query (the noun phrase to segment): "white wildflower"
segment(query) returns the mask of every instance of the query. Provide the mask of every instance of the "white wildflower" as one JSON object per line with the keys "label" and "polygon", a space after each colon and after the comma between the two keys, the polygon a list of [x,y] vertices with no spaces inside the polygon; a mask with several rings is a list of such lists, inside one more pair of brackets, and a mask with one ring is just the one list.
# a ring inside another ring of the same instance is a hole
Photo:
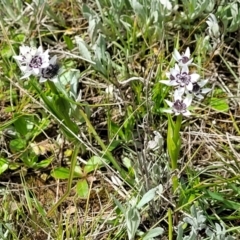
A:
{"label": "white wildflower", "polygon": [[188,66],[192,63],[193,59],[190,59],[190,51],[189,46],[184,53],[181,55],[175,48],[173,54],[173,58],[178,62],[179,66],[183,67],[184,66]]}
{"label": "white wildflower", "polygon": [[16,56],[13,57],[17,60],[18,60],[21,66],[20,67],[21,70],[24,74],[25,75],[20,78],[22,79],[26,78],[33,74],[34,75],[39,75],[40,72],[42,68],[45,68],[49,66],[49,58],[48,51],[47,49],[44,53],[43,50],[44,49],[40,46],[38,49],[27,47],[29,46],[23,46],[21,47],[20,48],[20,55]]}
{"label": "white wildflower", "polygon": [[174,115],[179,115],[181,114],[185,116],[187,116],[191,115],[190,110],[189,112],[188,108],[191,104],[192,100],[192,96],[191,94],[187,94],[187,97],[184,99],[182,99],[183,91],[182,89],[177,89],[179,90],[175,90],[174,95],[174,101],[172,102],[165,100],[165,101],[168,105],[171,108],[163,110],[163,112],[172,113],[176,114]]}
{"label": "white wildflower", "polygon": [[166,74],[167,76],[170,80],[160,80],[160,82],[169,86],[177,86],[180,88],[187,89],[188,91],[192,91],[193,87],[193,83],[197,82],[197,81],[200,77],[200,75],[195,73],[191,74],[190,75],[189,70],[187,66],[183,66],[181,70],[177,63],[176,65],[175,63],[175,68],[170,69],[170,72]]}
{"label": "white wildflower", "polygon": [[40,83],[44,82],[48,80],[52,81],[53,82],[57,82],[58,80],[59,65],[58,65],[57,61],[57,57],[56,55],[52,57],[49,62],[49,66],[40,70]]}
{"label": "white wildflower", "polygon": [[193,87],[191,91],[189,91],[189,93],[194,95],[195,96],[199,99],[202,100],[204,98],[203,94],[205,94],[211,91],[213,89],[209,88],[202,88],[207,84],[208,80],[208,79],[204,80],[203,80],[193,83]]}

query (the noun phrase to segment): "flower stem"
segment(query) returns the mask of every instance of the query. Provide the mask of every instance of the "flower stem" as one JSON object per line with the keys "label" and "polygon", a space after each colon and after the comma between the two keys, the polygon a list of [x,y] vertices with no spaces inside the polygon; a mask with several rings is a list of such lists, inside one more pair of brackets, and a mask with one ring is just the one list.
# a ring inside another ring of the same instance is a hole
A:
{"label": "flower stem", "polygon": [[173,170],[177,169],[177,161],[179,157],[179,154],[181,146],[181,140],[180,131],[182,123],[182,114],[178,115],[176,120],[174,132],[174,136],[173,137],[176,148],[175,157],[175,159],[173,159],[172,164],[172,168]]}
{"label": "flower stem", "polygon": [[181,147],[181,140],[180,131],[182,123],[182,116],[181,114],[177,116],[177,118],[175,124],[173,122],[171,118],[171,127],[167,130],[171,132],[171,135],[170,132],[168,138],[172,138],[172,142],[174,147],[170,146],[169,149],[170,156],[171,160],[171,167],[173,172],[174,172],[172,177],[173,191],[175,192],[178,187],[179,183],[178,182],[178,177],[176,173],[177,167],[178,169],[177,162],[178,160]]}

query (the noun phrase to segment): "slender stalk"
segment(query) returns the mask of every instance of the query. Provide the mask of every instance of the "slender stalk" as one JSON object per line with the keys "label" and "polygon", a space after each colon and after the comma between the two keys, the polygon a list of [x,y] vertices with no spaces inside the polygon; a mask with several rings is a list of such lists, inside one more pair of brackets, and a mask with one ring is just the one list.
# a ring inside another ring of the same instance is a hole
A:
{"label": "slender stalk", "polygon": [[76,143],[76,145],[75,145],[71,159],[71,162],[69,176],[67,186],[66,192],[64,194],[50,210],[48,211],[47,216],[52,216],[52,215],[60,205],[68,196],[70,193],[73,179],[74,175],[75,167],[77,162],[77,158],[80,146],[80,143]]}
{"label": "slender stalk", "polygon": [[170,208],[168,210],[168,239],[171,240],[173,239],[173,235],[172,232],[173,234],[173,229],[172,216],[172,212]]}
{"label": "slender stalk", "polygon": [[174,134],[173,139],[176,146],[176,150],[175,157],[176,158],[172,159],[172,168],[173,170],[177,169],[177,162],[179,155],[181,144],[180,130],[182,122],[182,114],[180,114],[179,116],[178,114],[176,121],[174,130]]}
{"label": "slender stalk", "polygon": [[174,128],[170,130],[174,133],[173,134],[172,139],[175,147],[173,151],[172,149],[170,150],[175,152],[171,154],[171,165],[172,169],[174,172],[172,177],[173,191],[174,192],[175,192],[179,185],[178,181],[178,177],[176,172],[177,168],[178,168],[177,163],[179,156],[179,154],[181,146],[181,140],[180,131],[182,123],[182,114],[178,115],[175,123],[172,127]]}

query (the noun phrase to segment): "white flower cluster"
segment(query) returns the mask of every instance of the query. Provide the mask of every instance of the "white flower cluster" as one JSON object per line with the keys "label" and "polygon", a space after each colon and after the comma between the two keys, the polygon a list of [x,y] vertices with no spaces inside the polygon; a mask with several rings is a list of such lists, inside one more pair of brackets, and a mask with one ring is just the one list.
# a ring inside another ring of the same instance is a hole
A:
{"label": "white flower cluster", "polygon": [[[169,80],[160,80],[160,82],[169,86],[173,86],[175,89],[173,96],[175,100],[172,102],[165,100],[170,108],[163,111],[169,113],[174,113],[176,116],[181,114],[188,117],[191,113],[188,109],[192,102],[194,96],[201,100],[205,97],[202,96],[212,90],[209,88],[203,88],[209,80],[200,80],[200,75],[196,73],[189,73],[189,65],[192,64],[193,59],[190,58],[190,50],[191,49],[187,48],[184,54],[180,55],[180,53],[174,48],[173,57],[176,62],[175,67],[170,69],[170,71],[166,74]],[[185,93],[187,97],[183,98],[183,96]]]}
{"label": "white flower cluster", "polygon": [[23,79],[26,78],[32,75],[41,77],[40,78],[40,82],[44,82],[48,80],[55,82],[57,82],[57,76],[59,68],[59,66],[57,63],[57,58],[58,57],[54,56],[49,60],[49,52],[47,49],[44,53],[42,46],[38,47],[38,49],[32,48],[28,46],[21,46],[20,49],[20,53],[18,56],[14,56],[15,59],[19,62],[21,71],[22,71],[24,75],[19,79]]}

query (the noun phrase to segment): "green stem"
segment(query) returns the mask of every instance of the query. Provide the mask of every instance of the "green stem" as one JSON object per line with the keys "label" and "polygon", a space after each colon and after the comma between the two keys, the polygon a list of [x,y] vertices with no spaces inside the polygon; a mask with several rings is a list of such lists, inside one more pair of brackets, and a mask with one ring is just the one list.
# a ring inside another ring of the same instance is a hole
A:
{"label": "green stem", "polygon": [[174,124],[173,135],[173,140],[176,148],[175,149],[174,157],[171,158],[171,163],[172,169],[174,172],[172,177],[173,191],[174,192],[175,192],[179,185],[178,178],[177,174],[175,170],[177,170],[178,166],[177,165],[177,160],[178,160],[181,147],[181,140],[180,131],[182,123],[182,114],[181,114],[177,116],[176,123]]}
{"label": "green stem", "polygon": [[179,116],[178,114],[176,121],[174,130],[174,134],[173,139],[176,146],[176,152],[175,157],[176,158],[172,159],[172,170],[178,169],[177,168],[177,162],[179,155],[181,145],[180,130],[182,122],[182,114],[180,114]]}
{"label": "green stem", "polygon": [[172,235],[173,231],[173,227],[172,224],[173,226],[172,219],[172,211],[169,207],[168,212],[168,239],[171,240],[173,239],[173,233]]}
{"label": "green stem", "polygon": [[174,175],[173,174],[172,179],[173,191],[174,193],[177,189],[179,185],[178,178],[175,172]]}
{"label": "green stem", "polygon": [[75,145],[71,159],[71,162],[69,176],[67,186],[66,192],[63,195],[49,211],[47,214],[48,217],[52,215],[60,205],[68,196],[70,193],[72,185],[72,183],[75,171],[75,167],[77,162],[77,158],[80,146],[80,143],[76,143],[76,145]]}

